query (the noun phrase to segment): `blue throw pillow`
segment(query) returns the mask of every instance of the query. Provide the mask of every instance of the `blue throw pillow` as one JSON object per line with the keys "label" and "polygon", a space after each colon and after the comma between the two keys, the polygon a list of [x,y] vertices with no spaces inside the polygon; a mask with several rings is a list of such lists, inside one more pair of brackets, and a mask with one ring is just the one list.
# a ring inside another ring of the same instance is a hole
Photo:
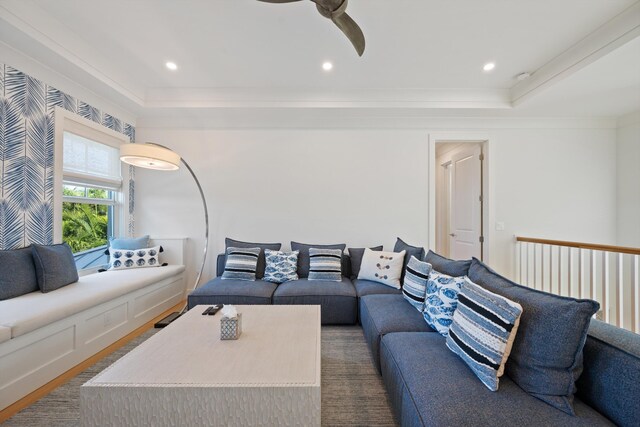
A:
{"label": "blue throw pillow", "polygon": [[227,256],[225,265],[225,269],[221,279],[230,279],[252,281],[256,281],[256,272],[258,259],[262,249],[258,247],[254,248],[241,248],[229,247],[226,251]]}
{"label": "blue throw pillow", "polygon": [[452,260],[442,256],[430,250],[429,251],[424,260],[432,265],[433,269],[442,273],[455,277],[459,277],[468,275],[468,271],[471,264],[471,260]]}
{"label": "blue throw pillow", "polygon": [[289,281],[298,280],[297,267],[298,251],[287,252],[279,251],[274,251],[269,249],[265,249],[265,254],[266,266],[264,276],[262,280],[279,284]]}
{"label": "blue throw pillow", "polygon": [[145,235],[138,238],[113,238],[113,237],[109,239],[109,247],[115,249],[120,249],[133,250],[140,249],[149,248],[149,235]]}
{"label": "blue throw pillow", "polygon": [[429,275],[426,292],[423,316],[427,324],[442,335],[446,337],[450,326],[453,320],[453,316],[457,307],[458,299],[458,295],[464,281],[464,277],[452,277],[432,269]]}
{"label": "blue throw pillow", "polygon": [[393,252],[399,253],[400,252],[405,251],[405,255],[403,268],[401,276],[401,283],[404,279],[405,275],[405,270],[412,256],[415,256],[418,260],[422,261],[425,255],[425,251],[423,247],[412,246],[408,244],[398,237],[396,243],[395,243]]}
{"label": "blue throw pillow", "polygon": [[450,326],[446,342],[447,346],[465,362],[486,387],[493,391],[497,391],[499,386],[499,378],[503,375],[504,369],[517,333],[522,307],[518,304],[508,299],[488,291],[470,281],[467,277],[459,294],[458,304],[453,317],[453,322]]}
{"label": "blue throw pillow", "polygon": [[520,332],[516,338],[509,360],[506,366],[506,372],[513,381],[529,394],[571,415],[575,415],[573,407],[573,397],[576,390],[575,382],[582,373],[583,365],[583,350],[591,318],[599,310],[599,303],[591,300],[564,297],[536,290],[519,285],[501,276],[480,261],[474,258],[469,269],[469,279],[486,289],[520,304],[523,309],[519,328]]}
{"label": "blue throw pillow", "polygon": [[308,279],[313,280],[338,281],[342,281],[342,249],[337,249],[310,248],[309,251],[310,263]]}
{"label": "blue throw pillow", "polygon": [[403,283],[402,290],[405,299],[419,311],[422,312],[424,308],[427,285],[429,279],[429,275],[432,269],[431,265],[425,262],[418,260],[415,256],[411,256],[407,266]]}
{"label": "blue throw pillow", "polygon": [[67,243],[53,245],[41,245],[33,244],[31,247],[39,289],[44,293],[49,292],[78,281],[79,278],[74,258],[71,249]]}
{"label": "blue throw pillow", "polygon": [[31,247],[12,250],[4,250],[0,251],[0,300],[13,298],[39,290]]}

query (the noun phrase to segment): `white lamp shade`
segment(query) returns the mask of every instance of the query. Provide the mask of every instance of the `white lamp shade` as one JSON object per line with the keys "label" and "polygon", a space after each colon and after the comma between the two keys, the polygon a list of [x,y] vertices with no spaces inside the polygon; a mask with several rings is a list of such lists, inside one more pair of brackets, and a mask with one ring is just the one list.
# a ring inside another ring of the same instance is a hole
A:
{"label": "white lamp shade", "polygon": [[157,170],[169,171],[179,169],[181,157],[170,149],[147,143],[143,144],[130,143],[120,145],[120,160],[125,163],[138,167]]}

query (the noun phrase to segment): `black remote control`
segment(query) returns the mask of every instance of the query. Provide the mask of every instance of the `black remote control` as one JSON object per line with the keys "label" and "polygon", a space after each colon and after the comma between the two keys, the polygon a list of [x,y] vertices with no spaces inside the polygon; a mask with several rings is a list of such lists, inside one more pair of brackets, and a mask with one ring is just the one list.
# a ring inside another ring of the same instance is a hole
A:
{"label": "black remote control", "polygon": [[221,305],[214,305],[208,313],[208,315],[214,315],[221,309]]}
{"label": "black remote control", "polygon": [[210,311],[214,308],[212,307],[213,306],[209,307],[206,309],[205,310],[202,314],[202,315],[206,315],[210,313]]}

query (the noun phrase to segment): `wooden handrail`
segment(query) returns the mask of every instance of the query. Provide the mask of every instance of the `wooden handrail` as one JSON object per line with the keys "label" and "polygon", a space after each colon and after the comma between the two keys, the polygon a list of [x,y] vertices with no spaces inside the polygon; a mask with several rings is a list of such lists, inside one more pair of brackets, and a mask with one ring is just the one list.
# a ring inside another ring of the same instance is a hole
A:
{"label": "wooden handrail", "polygon": [[533,243],[578,248],[583,249],[604,251],[630,254],[635,255],[640,255],[640,248],[625,247],[619,246],[586,243],[565,241],[534,238],[516,236],[516,241],[521,242]]}

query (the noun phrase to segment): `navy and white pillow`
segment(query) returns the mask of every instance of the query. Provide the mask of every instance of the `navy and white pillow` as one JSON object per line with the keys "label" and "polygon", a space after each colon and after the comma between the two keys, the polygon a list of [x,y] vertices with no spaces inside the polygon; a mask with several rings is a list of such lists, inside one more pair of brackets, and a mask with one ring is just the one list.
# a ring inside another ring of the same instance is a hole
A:
{"label": "navy and white pillow", "polygon": [[434,329],[442,335],[446,337],[448,333],[448,329],[452,322],[454,313],[457,307],[458,299],[458,295],[464,281],[464,277],[454,277],[444,274],[432,269],[427,284],[423,314],[425,321]]}
{"label": "navy and white pillow", "polygon": [[522,311],[521,305],[506,298],[488,291],[466,278],[459,296],[458,307],[454,315],[446,342],[447,346],[467,364],[484,385],[492,391],[498,391],[499,379],[503,374],[505,365],[510,353],[517,331]]}
{"label": "navy and white pillow", "polygon": [[308,279],[313,280],[340,281],[342,280],[342,249],[337,249],[310,248],[309,251],[310,265]]}
{"label": "navy and white pillow", "polygon": [[230,279],[250,281],[255,281],[258,260],[261,250],[259,247],[253,248],[243,248],[229,247],[226,252],[227,256],[226,259],[225,268],[221,278],[224,279]]}
{"label": "navy and white pillow", "polygon": [[159,261],[160,246],[154,246],[156,247],[137,249],[110,249],[109,270],[117,270],[137,268],[157,267],[162,265]]}
{"label": "navy and white pillow", "polygon": [[405,272],[402,290],[405,299],[419,311],[422,312],[424,308],[427,285],[432,266],[428,263],[419,260],[414,256],[412,255],[407,265]]}
{"label": "navy and white pillow", "polygon": [[266,268],[264,276],[262,280],[280,284],[289,281],[298,280],[297,266],[299,251],[294,251],[288,252],[265,249]]}

